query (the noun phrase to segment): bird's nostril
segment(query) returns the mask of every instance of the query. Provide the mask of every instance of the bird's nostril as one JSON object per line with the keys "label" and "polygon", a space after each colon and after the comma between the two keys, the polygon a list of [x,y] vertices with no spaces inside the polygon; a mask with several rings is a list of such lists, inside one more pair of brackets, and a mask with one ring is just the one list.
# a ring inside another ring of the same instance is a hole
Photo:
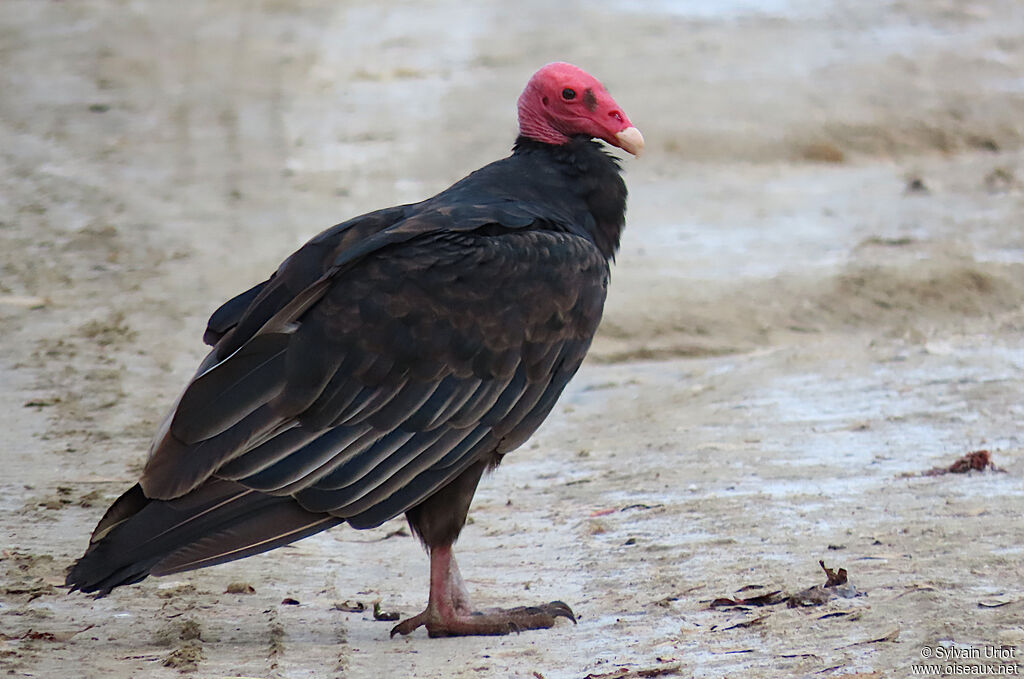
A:
{"label": "bird's nostril", "polygon": [[623,119],[622,113],[617,110],[613,110],[609,112],[609,116],[616,120],[621,122]]}

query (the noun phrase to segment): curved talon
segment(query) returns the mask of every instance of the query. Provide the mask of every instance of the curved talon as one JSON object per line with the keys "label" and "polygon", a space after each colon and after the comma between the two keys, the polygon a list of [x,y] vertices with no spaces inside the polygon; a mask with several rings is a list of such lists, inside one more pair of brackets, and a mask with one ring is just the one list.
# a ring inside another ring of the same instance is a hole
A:
{"label": "curved talon", "polygon": [[547,614],[556,617],[564,617],[570,620],[575,624],[577,624],[577,620],[573,611],[567,604],[561,601],[552,601],[544,607]]}
{"label": "curved talon", "polygon": [[422,613],[402,621],[391,629],[390,636],[392,638],[397,634],[408,635],[426,622],[425,614]]}

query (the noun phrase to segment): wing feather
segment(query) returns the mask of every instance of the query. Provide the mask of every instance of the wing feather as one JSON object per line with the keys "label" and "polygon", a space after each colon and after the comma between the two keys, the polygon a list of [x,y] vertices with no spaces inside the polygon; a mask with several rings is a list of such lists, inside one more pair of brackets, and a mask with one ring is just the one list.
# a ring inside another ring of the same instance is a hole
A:
{"label": "wing feather", "polygon": [[338,457],[340,450],[352,456],[376,442],[380,435],[368,426],[339,427],[314,433],[300,428],[291,430],[246,453],[216,472],[219,477],[235,480],[249,487],[266,492],[279,493],[281,489],[296,483],[329,465]]}
{"label": "wing feather", "polygon": [[480,388],[483,382],[476,378],[461,378],[454,375],[448,375],[438,382],[435,389],[428,399],[421,404],[419,408],[407,415],[400,425],[403,429],[414,431],[427,431],[435,428],[437,423],[446,421],[452,413],[466,403]]}
{"label": "wing feather", "polygon": [[456,460],[455,464],[447,465],[435,464],[416,474],[393,492],[357,514],[345,517],[348,523],[357,529],[376,527],[393,517],[407,511],[453,480],[469,467],[491,452],[495,446],[495,442],[490,436],[485,434],[473,445],[456,447],[445,456]]}
{"label": "wing feather", "polygon": [[175,438],[172,432],[167,432],[156,445],[156,454],[152,455],[147,462],[139,482],[148,498],[165,500],[177,498],[197,488],[220,467],[290,427],[290,423],[282,420],[266,405],[262,405],[223,432],[212,437],[192,444],[185,444]]}
{"label": "wing feather", "polygon": [[205,343],[212,346],[217,344],[222,337],[235,327],[240,319],[253,301],[270,281],[264,281],[229,300],[220,307],[211,315],[203,338]]}
{"label": "wing feather", "polygon": [[[411,458],[419,464],[404,475],[413,480],[422,475],[424,469],[428,470],[453,451],[462,454],[480,442],[489,432],[487,427],[479,426],[469,430],[450,430],[442,436],[432,435],[434,441],[420,452],[417,445],[411,446],[408,452],[417,453]],[[354,484],[338,488],[322,487],[318,484],[297,492],[295,496],[301,505],[309,511],[315,512],[319,511],[349,518],[349,513],[344,511],[345,505],[365,494],[363,484]],[[401,484],[402,476],[395,473],[395,464],[388,464],[385,478],[396,477],[396,485],[404,490],[410,483]],[[328,477],[323,480],[332,486],[340,480]]]}
{"label": "wing feather", "polygon": [[187,444],[197,443],[221,434],[259,406],[268,402],[283,388],[285,373],[285,361],[290,337],[289,333],[274,333],[259,336],[239,349],[229,360],[222,361],[193,380],[179,402],[175,416],[171,422],[170,431],[178,441]]}

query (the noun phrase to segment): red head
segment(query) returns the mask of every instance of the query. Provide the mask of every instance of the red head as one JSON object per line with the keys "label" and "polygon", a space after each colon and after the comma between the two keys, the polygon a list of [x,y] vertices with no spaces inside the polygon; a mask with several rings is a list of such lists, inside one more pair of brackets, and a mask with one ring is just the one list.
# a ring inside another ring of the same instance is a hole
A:
{"label": "red head", "polygon": [[583,134],[603,140],[638,156],[644,147],[643,137],[597,79],[575,66],[560,61],[543,67],[533,75],[518,100],[520,134],[534,140],[557,145],[565,144],[572,135]]}

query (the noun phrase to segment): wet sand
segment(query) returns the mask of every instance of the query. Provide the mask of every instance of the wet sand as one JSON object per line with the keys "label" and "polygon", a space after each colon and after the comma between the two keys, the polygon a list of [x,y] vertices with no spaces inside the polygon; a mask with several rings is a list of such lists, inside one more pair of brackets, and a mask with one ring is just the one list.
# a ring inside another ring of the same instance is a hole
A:
{"label": "wet sand", "polygon": [[[753,676],[907,676],[933,647],[1014,649],[991,663],[1024,662],[1022,386],[1024,365],[1024,152],[1024,12],[1016,2],[774,2],[408,3],[227,2],[214,5],[10,0],[0,6],[0,598],[0,668],[14,676],[161,677],[482,677]],[[373,620],[372,604],[410,616],[426,603],[426,557],[399,519],[365,533],[341,528],[260,557],[125,588],[99,601],[57,588],[106,506],[135,480],[155,425],[204,352],[200,339],[207,315],[224,299],[262,279],[295,247],[326,226],[373,208],[424,198],[508,150],[514,135],[514,101],[530,72],[556,58],[575,62],[602,78],[648,139],[649,154],[625,162],[630,218],[601,331],[587,362],[542,430],[482,484],[458,548],[463,572],[481,607],[564,599],[580,614],[579,624],[502,638],[390,640],[390,623]],[[824,584],[818,561],[845,570],[857,594],[812,606],[710,607],[712,601]],[[1002,471],[922,476],[982,448]]]}

